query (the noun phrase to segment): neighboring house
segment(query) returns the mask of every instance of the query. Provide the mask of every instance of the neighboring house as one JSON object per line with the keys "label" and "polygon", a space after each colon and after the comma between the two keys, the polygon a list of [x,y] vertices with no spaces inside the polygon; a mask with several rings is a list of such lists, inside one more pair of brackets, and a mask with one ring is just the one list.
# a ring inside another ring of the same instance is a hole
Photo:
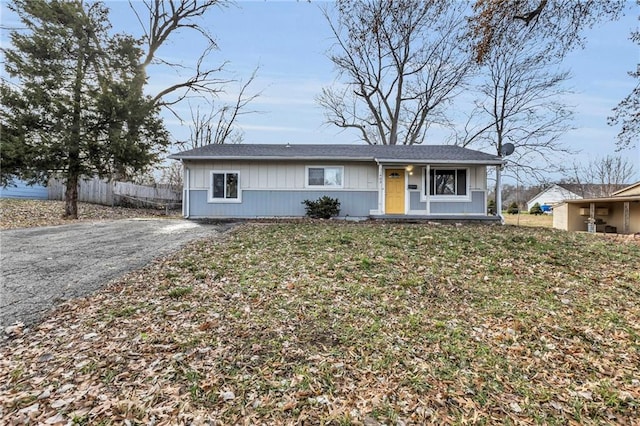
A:
{"label": "neighboring house", "polygon": [[588,198],[577,200],[566,200],[562,203],[554,207],[553,227],[569,231],[584,231],[629,234],[640,233],[640,182],[615,192],[610,197]]}
{"label": "neighboring house", "polygon": [[412,216],[446,220],[460,218],[479,220],[501,220],[487,214],[487,166],[499,169],[503,162],[501,157],[456,146],[410,145],[267,145],[231,144],[227,145],[210,145],[172,155],[168,158],[183,160],[184,170],[183,215],[189,218],[236,218],[301,217],[305,215],[304,200],[315,200],[324,195],[340,200],[340,216],[354,218]]}
{"label": "neighboring house", "polygon": [[48,189],[41,185],[29,185],[24,181],[18,179],[14,179],[13,184],[14,186],[0,187],[0,198],[10,198],[29,199],[48,200]]}
{"label": "neighboring house", "polygon": [[537,202],[545,212],[550,211],[553,205],[568,199],[578,199],[583,198],[576,185],[570,184],[555,184],[539,193],[527,202],[527,210],[530,210]]}
{"label": "neighboring house", "polygon": [[612,196],[636,196],[640,195],[640,182],[633,184],[617,191],[612,194]]}
{"label": "neighboring house", "polygon": [[615,184],[587,184],[559,183],[551,186],[538,194],[527,202],[527,211],[537,203],[542,207],[543,211],[548,212],[552,210],[553,205],[566,200],[589,198],[599,198],[609,196],[615,191],[625,188],[626,184],[621,185]]}

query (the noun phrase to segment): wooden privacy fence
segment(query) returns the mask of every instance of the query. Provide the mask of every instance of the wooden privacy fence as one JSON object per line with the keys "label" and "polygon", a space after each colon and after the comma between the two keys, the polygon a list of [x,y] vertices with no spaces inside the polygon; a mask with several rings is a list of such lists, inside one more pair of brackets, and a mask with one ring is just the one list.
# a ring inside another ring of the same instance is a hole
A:
{"label": "wooden privacy fence", "polygon": [[[80,180],[78,187],[78,201],[110,206],[121,205],[170,209],[180,208],[182,200],[182,191],[173,189],[165,185],[148,186],[138,185],[127,182],[108,181],[103,179],[94,178],[89,180]],[[63,181],[56,179],[51,179],[48,184],[48,199],[53,200],[63,200],[66,187]]]}
{"label": "wooden privacy fence", "polygon": [[[113,194],[113,185],[107,181],[96,178],[89,180],[80,180],[78,187],[78,201],[111,206],[115,205]],[[50,179],[47,186],[48,190],[48,198],[51,200],[64,200],[66,185],[64,181],[57,179]]]}

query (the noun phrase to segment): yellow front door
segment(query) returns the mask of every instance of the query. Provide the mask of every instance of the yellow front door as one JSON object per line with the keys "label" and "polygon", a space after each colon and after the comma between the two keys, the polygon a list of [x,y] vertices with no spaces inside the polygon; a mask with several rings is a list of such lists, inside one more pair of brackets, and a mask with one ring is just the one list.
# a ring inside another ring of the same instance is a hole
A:
{"label": "yellow front door", "polygon": [[405,173],[404,169],[386,169],[385,174],[385,214],[405,214]]}

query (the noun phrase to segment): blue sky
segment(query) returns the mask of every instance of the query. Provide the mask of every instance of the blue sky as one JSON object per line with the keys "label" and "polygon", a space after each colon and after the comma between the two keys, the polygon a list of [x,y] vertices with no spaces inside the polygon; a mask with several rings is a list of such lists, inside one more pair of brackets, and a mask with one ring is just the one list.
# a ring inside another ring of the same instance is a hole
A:
{"label": "blue sky", "polygon": [[[236,5],[214,11],[206,18],[207,26],[216,37],[220,50],[209,56],[212,67],[228,60],[224,77],[246,80],[259,65],[258,77],[249,91],[263,93],[250,105],[261,113],[242,116],[238,124],[243,128],[245,143],[358,143],[357,134],[324,124],[324,113],[314,100],[322,88],[336,82],[337,74],[325,54],[332,44],[331,33],[320,9],[326,3],[318,1],[239,1]],[[614,106],[633,89],[635,81],[626,73],[635,68],[640,60],[640,49],[628,39],[630,30],[638,25],[638,7],[630,0],[626,16],[620,21],[600,25],[587,33],[588,41],[585,49],[574,51],[565,59],[564,66],[574,75],[569,83],[574,93],[567,96],[567,103],[575,106],[574,129],[564,136],[562,142],[581,153],[569,158],[558,159],[565,162],[583,162],[609,154],[624,155],[634,162],[640,179],[640,143],[636,149],[615,153],[615,139],[618,129],[607,125],[606,120]],[[189,67],[193,64],[202,45],[196,33],[184,31],[160,51],[161,56]],[[106,1],[107,6],[113,10],[111,20],[115,30],[136,33],[139,27],[125,1]],[[178,79],[174,70],[154,66],[150,71],[150,91],[166,86],[167,82]],[[175,139],[185,139],[190,134],[186,125],[167,113],[164,120]],[[220,97],[221,101],[234,99],[239,84],[230,84]],[[431,139],[435,143],[446,135],[434,133]],[[7,13],[2,14],[3,25],[7,24]]]}

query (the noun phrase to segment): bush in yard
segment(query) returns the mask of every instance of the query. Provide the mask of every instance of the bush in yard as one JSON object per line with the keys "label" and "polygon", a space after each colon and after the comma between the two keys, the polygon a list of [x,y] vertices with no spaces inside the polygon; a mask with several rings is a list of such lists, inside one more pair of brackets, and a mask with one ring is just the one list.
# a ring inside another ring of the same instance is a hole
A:
{"label": "bush in yard", "polygon": [[487,212],[492,215],[495,214],[496,210],[496,205],[495,200],[491,199],[488,201],[487,208]]}
{"label": "bush in yard", "polygon": [[326,196],[322,196],[317,200],[313,201],[309,200],[305,200],[301,203],[305,205],[306,215],[312,218],[319,218],[328,219],[339,214],[340,210],[340,204],[339,200]]}
{"label": "bush in yard", "polygon": [[529,211],[529,214],[536,215],[542,215],[543,213],[543,211],[541,207],[537,201],[531,208]]}
{"label": "bush in yard", "polygon": [[507,211],[508,214],[517,214],[519,213],[519,209],[517,204],[515,201],[511,203],[508,208]]}

